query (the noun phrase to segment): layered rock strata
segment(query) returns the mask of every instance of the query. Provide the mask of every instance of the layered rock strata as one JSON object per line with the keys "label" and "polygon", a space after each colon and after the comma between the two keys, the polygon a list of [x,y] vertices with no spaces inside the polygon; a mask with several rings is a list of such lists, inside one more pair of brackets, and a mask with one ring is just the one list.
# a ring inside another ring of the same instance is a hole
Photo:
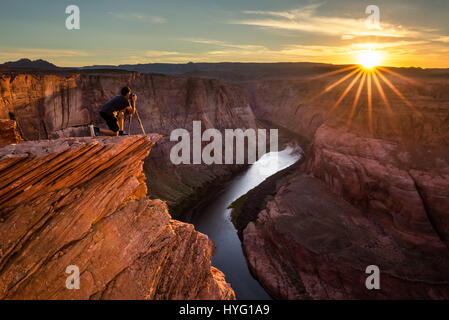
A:
{"label": "layered rock strata", "polygon": [[[147,188],[142,170],[143,162],[152,147],[161,137],[155,133],[147,136],[138,136],[99,138],[66,138],[54,140],[29,141],[16,145],[9,145],[0,149],[0,298],[7,299],[235,299],[234,292],[226,282],[222,273],[210,265],[215,246],[208,237],[196,231],[193,226],[172,219],[164,202],[160,200],[151,200],[146,196]],[[80,289],[68,289],[66,282],[74,265],[80,273]]]}

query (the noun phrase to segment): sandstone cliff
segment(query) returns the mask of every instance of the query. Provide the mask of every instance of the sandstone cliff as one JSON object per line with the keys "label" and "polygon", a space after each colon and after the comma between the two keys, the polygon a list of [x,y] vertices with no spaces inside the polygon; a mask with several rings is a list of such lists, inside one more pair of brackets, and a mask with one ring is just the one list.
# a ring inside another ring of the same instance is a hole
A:
{"label": "sandstone cliff", "polygon": [[[0,299],[234,299],[235,295],[221,272],[210,265],[215,245],[206,236],[195,231],[193,226],[172,219],[163,200],[149,200],[142,167],[144,160],[152,147],[161,137],[155,133],[147,136],[96,138],[64,138],[56,140],[29,141],[0,148]],[[78,266],[80,273],[80,288],[71,290],[66,288],[67,266]]]}
{"label": "sandstone cliff", "polygon": [[[174,215],[194,202],[199,190],[222,178],[227,178],[235,172],[241,170],[241,166],[172,165],[169,158],[170,148],[174,145],[169,140],[170,131],[177,128],[192,130],[192,120],[202,120],[203,130],[211,127],[221,130],[227,128],[252,128],[256,127],[254,117],[243,90],[236,85],[222,83],[216,80],[169,76],[131,72],[107,70],[108,71],[12,72],[0,75],[0,118],[9,118],[10,114],[14,115],[18,123],[18,127],[25,140],[88,135],[85,125],[93,122],[101,127],[107,127],[98,114],[99,108],[112,97],[118,94],[121,87],[128,85],[138,94],[137,108],[147,132],[157,132],[164,136],[151,158],[145,161],[145,171],[151,181],[151,196],[166,200]],[[135,117],[130,131],[134,134],[142,132]],[[128,131],[128,121],[124,127]]]}
{"label": "sandstone cliff", "polygon": [[429,146],[424,146],[418,142],[412,147],[397,142],[360,136],[343,130],[322,125],[316,133],[307,163],[307,172],[325,182],[330,190],[365,211],[372,211],[384,215],[391,225],[404,237],[417,243],[430,245],[434,242],[442,242],[449,246],[449,172],[448,151],[444,145],[439,148],[433,148]]}

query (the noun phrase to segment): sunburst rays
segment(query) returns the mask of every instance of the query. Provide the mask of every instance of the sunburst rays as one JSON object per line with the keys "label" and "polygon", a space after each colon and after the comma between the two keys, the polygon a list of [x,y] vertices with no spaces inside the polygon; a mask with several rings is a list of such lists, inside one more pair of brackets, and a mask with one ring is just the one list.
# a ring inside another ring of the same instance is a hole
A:
{"label": "sunburst rays", "polygon": [[363,71],[362,69],[358,69],[359,72],[346,88],[337,101],[332,107],[329,111],[329,113],[332,113],[340,104],[356,83],[362,75]]}
{"label": "sunburst rays", "polygon": [[422,116],[422,113],[418,110],[416,108],[409,100],[405,98],[403,94],[378,70],[374,70],[374,73],[378,75],[389,88],[411,109],[415,112],[420,116]]}
{"label": "sunburst rays", "polygon": [[367,68],[357,65],[351,65],[343,68],[310,78],[312,80],[333,76],[343,73],[346,73],[329,85],[323,90],[308,100],[311,103],[345,82],[348,83],[336,101],[330,108],[327,114],[329,116],[338,109],[342,102],[355,87],[356,89],[355,96],[350,108],[348,118],[346,122],[346,127],[349,128],[358,110],[362,96],[363,91],[366,90],[366,96],[368,119],[368,129],[371,135],[373,134],[373,108],[377,108],[377,105],[373,107],[374,95],[376,93],[380,96],[383,106],[386,110],[388,120],[393,130],[397,130],[397,122],[394,108],[392,106],[384,88],[384,85],[390,90],[409,108],[419,116],[423,115],[384,74],[385,73],[403,80],[412,85],[419,85],[419,83],[400,74],[385,67],[375,67]]}
{"label": "sunburst rays", "polygon": [[358,87],[355,99],[351,108],[351,111],[346,124],[346,127],[349,128],[351,124],[353,118],[355,114],[359,99],[360,99],[361,93],[365,83],[367,75],[367,71],[363,71],[363,75]]}

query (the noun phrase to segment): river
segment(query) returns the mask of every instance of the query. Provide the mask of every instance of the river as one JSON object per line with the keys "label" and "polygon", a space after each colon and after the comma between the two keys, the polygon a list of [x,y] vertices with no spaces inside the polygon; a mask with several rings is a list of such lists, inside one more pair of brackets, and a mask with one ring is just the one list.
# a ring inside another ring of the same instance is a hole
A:
{"label": "river", "polygon": [[235,292],[238,299],[255,299],[262,300],[271,299],[260,284],[254,279],[249,270],[242,250],[241,243],[230,217],[231,209],[227,209],[231,203],[258,185],[268,177],[298,161],[301,157],[301,148],[288,145],[284,150],[277,152],[271,152],[264,155],[246,170],[237,176],[219,192],[209,199],[196,207],[186,216],[186,222],[192,223],[198,231],[207,235],[216,245],[216,251],[212,260],[212,265],[221,270],[226,275],[226,281],[230,283]]}

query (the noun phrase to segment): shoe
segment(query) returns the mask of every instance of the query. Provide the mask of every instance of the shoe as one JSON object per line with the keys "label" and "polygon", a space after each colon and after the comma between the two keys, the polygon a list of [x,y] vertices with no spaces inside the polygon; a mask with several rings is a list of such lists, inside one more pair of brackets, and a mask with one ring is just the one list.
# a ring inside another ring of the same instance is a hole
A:
{"label": "shoe", "polygon": [[91,137],[93,137],[97,136],[99,132],[99,128],[98,128],[93,125],[89,125],[89,126]]}
{"label": "shoe", "polygon": [[89,124],[90,133],[91,137],[95,137],[96,135],[95,131],[95,127],[91,124],[90,126]]}
{"label": "shoe", "polygon": [[119,136],[128,136],[129,134],[123,131],[119,131]]}

